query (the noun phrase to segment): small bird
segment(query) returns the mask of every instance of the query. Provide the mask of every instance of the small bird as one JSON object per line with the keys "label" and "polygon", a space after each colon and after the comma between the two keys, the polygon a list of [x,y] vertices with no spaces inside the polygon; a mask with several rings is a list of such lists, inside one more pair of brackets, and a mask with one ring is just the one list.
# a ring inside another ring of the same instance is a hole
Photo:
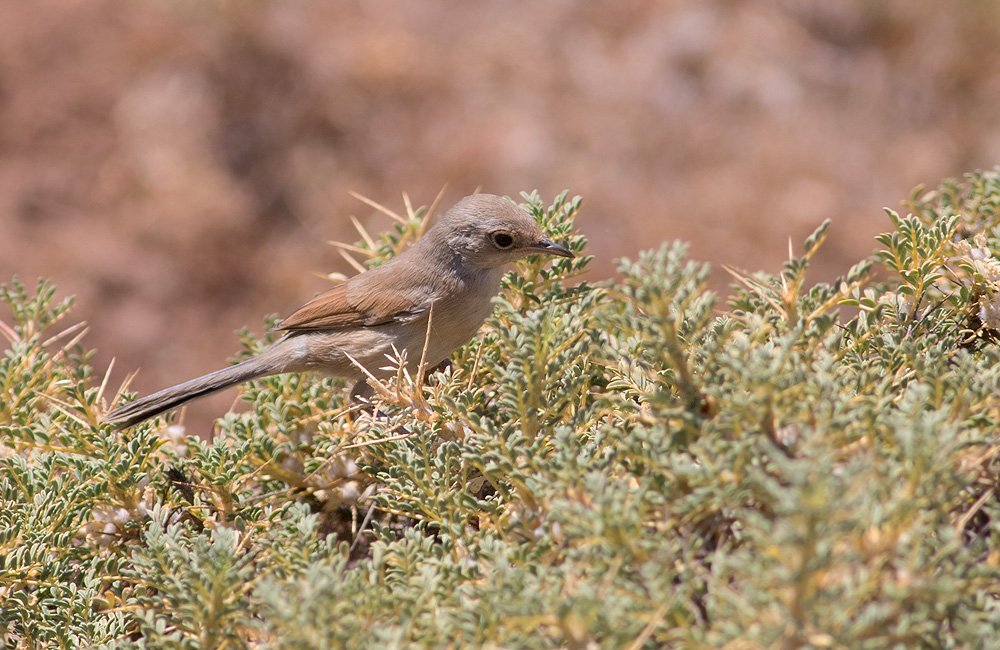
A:
{"label": "small bird", "polygon": [[434,368],[472,338],[492,311],[492,298],[499,293],[504,266],[530,254],[544,254],[573,258],[573,252],[547,238],[534,220],[512,201],[494,195],[478,194],[462,198],[417,242],[388,262],[362,273],[312,299],[283,320],[275,328],[285,335],[253,358],[115,408],[103,418],[117,429],[128,428],[187,402],[246,381],[282,373],[314,371],[355,381],[352,396],[369,395],[366,371],[379,380],[393,374],[395,369],[386,369],[387,357],[404,353],[407,370],[415,370],[423,355],[426,367]]}

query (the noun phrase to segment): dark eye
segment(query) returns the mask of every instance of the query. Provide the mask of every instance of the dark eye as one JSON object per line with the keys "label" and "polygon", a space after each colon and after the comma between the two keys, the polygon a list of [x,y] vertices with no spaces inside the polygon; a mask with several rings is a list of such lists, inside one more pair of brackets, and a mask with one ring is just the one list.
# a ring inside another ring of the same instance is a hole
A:
{"label": "dark eye", "polygon": [[495,246],[501,249],[508,249],[512,247],[514,243],[514,239],[512,235],[506,232],[501,231],[499,232],[495,232],[491,234],[491,239]]}

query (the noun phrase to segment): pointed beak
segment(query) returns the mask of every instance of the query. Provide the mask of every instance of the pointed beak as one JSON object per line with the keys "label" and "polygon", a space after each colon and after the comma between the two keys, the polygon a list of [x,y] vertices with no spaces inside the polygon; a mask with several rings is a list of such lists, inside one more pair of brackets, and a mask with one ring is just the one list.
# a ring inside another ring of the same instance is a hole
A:
{"label": "pointed beak", "polygon": [[546,238],[541,240],[535,244],[526,248],[526,250],[535,253],[539,253],[558,256],[568,258],[573,258],[576,256],[569,249],[557,244]]}

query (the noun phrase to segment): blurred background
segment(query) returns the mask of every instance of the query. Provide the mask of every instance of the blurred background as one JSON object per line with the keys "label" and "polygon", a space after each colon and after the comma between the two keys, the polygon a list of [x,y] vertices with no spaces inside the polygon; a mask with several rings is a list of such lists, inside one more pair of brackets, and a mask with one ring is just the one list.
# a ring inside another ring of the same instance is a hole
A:
{"label": "blurred background", "polygon": [[[730,282],[718,264],[775,272],[787,254],[788,238],[797,244],[825,218],[833,219],[832,232],[812,275],[815,281],[831,279],[872,251],[874,235],[888,228],[882,206],[897,207],[914,187],[1000,163],[1000,4],[992,0],[950,2],[927,0],[753,0],[411,2],[406,0],[37,0],[0,2],[0,282],[48,276],[79,301],[72,320],[87,319],[99,375],[115,356],[114,385],[140,367],[133,388],[143,394],[220,367],[239,347],[234,331],[246,324],[260,334],[263,314],[288,312],[329,285],[315,274],[350,270],[326,240],[357,239],[348,219],[352,214],[376,232],[391,222],[348,194],[352,190],[401,211],[403,191],[418,205],[428,204],[446,183],[444,207],[477,188],[505,195],[538,188],[546,201],[565,188],[585,199],[578,226],[590,237],[594,280],[614,276],[615,260],[674,238],[691,241],[691,257],[715,263],[715,287],[724,291]],[[202,435],[235,398],[234,391],[190,409],[186,420]]]}

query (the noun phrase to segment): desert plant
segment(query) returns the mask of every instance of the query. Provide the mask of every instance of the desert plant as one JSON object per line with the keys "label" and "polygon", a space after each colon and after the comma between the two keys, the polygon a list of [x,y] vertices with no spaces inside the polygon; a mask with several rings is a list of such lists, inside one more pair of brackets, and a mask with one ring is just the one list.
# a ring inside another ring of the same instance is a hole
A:
{"label": "desert plant", "polygon": [[[998,318],[1000,172],[992,171],[911,196],[908,217],[890,213],[891,231],[877,239],[882,249],[833,282],[809,285],[805,273],[831,225],[824,223],[777,275],[740,273],[727,306],[707,289],[709,266],[687,260],[685,246],[673,242],[619,263],[620,279],[596,284],[579,280],[590,259],[573,223],[581,202],[562,193],[546,208],[537,194],[523,194],[525,206],[555,238],[579,254],[575,260],[526,259],[508,278],[483,335],[454,354],[449,367],[413,377],[402,371],[378,391],[374,410],[351,405],[344,383],[296,374],[263,379],[244,388],[245,409],[222,417],[211,440],[187,435],[181,423],[159,419],[118,434],[99,422],[113,391],[92,372],[81,326],[65,327],[70,308],[44,280],[31,292],[16,278],[0,290],[14,317],[1,328],[9,344],[0,365],[0,642],[9,647],[290,648],[391,647],[617,648],[702,647],[931,648],[996,646],[1000,628],[1000,508],[996,488],[1000,428]],[[407,209],[390,233],[349,246],[361,268],[390,257],[426,227],[427,211]],[[241,333],[248,353],[267,342]],[[877,261],[886,270],[878,283],[869,272]]]}

